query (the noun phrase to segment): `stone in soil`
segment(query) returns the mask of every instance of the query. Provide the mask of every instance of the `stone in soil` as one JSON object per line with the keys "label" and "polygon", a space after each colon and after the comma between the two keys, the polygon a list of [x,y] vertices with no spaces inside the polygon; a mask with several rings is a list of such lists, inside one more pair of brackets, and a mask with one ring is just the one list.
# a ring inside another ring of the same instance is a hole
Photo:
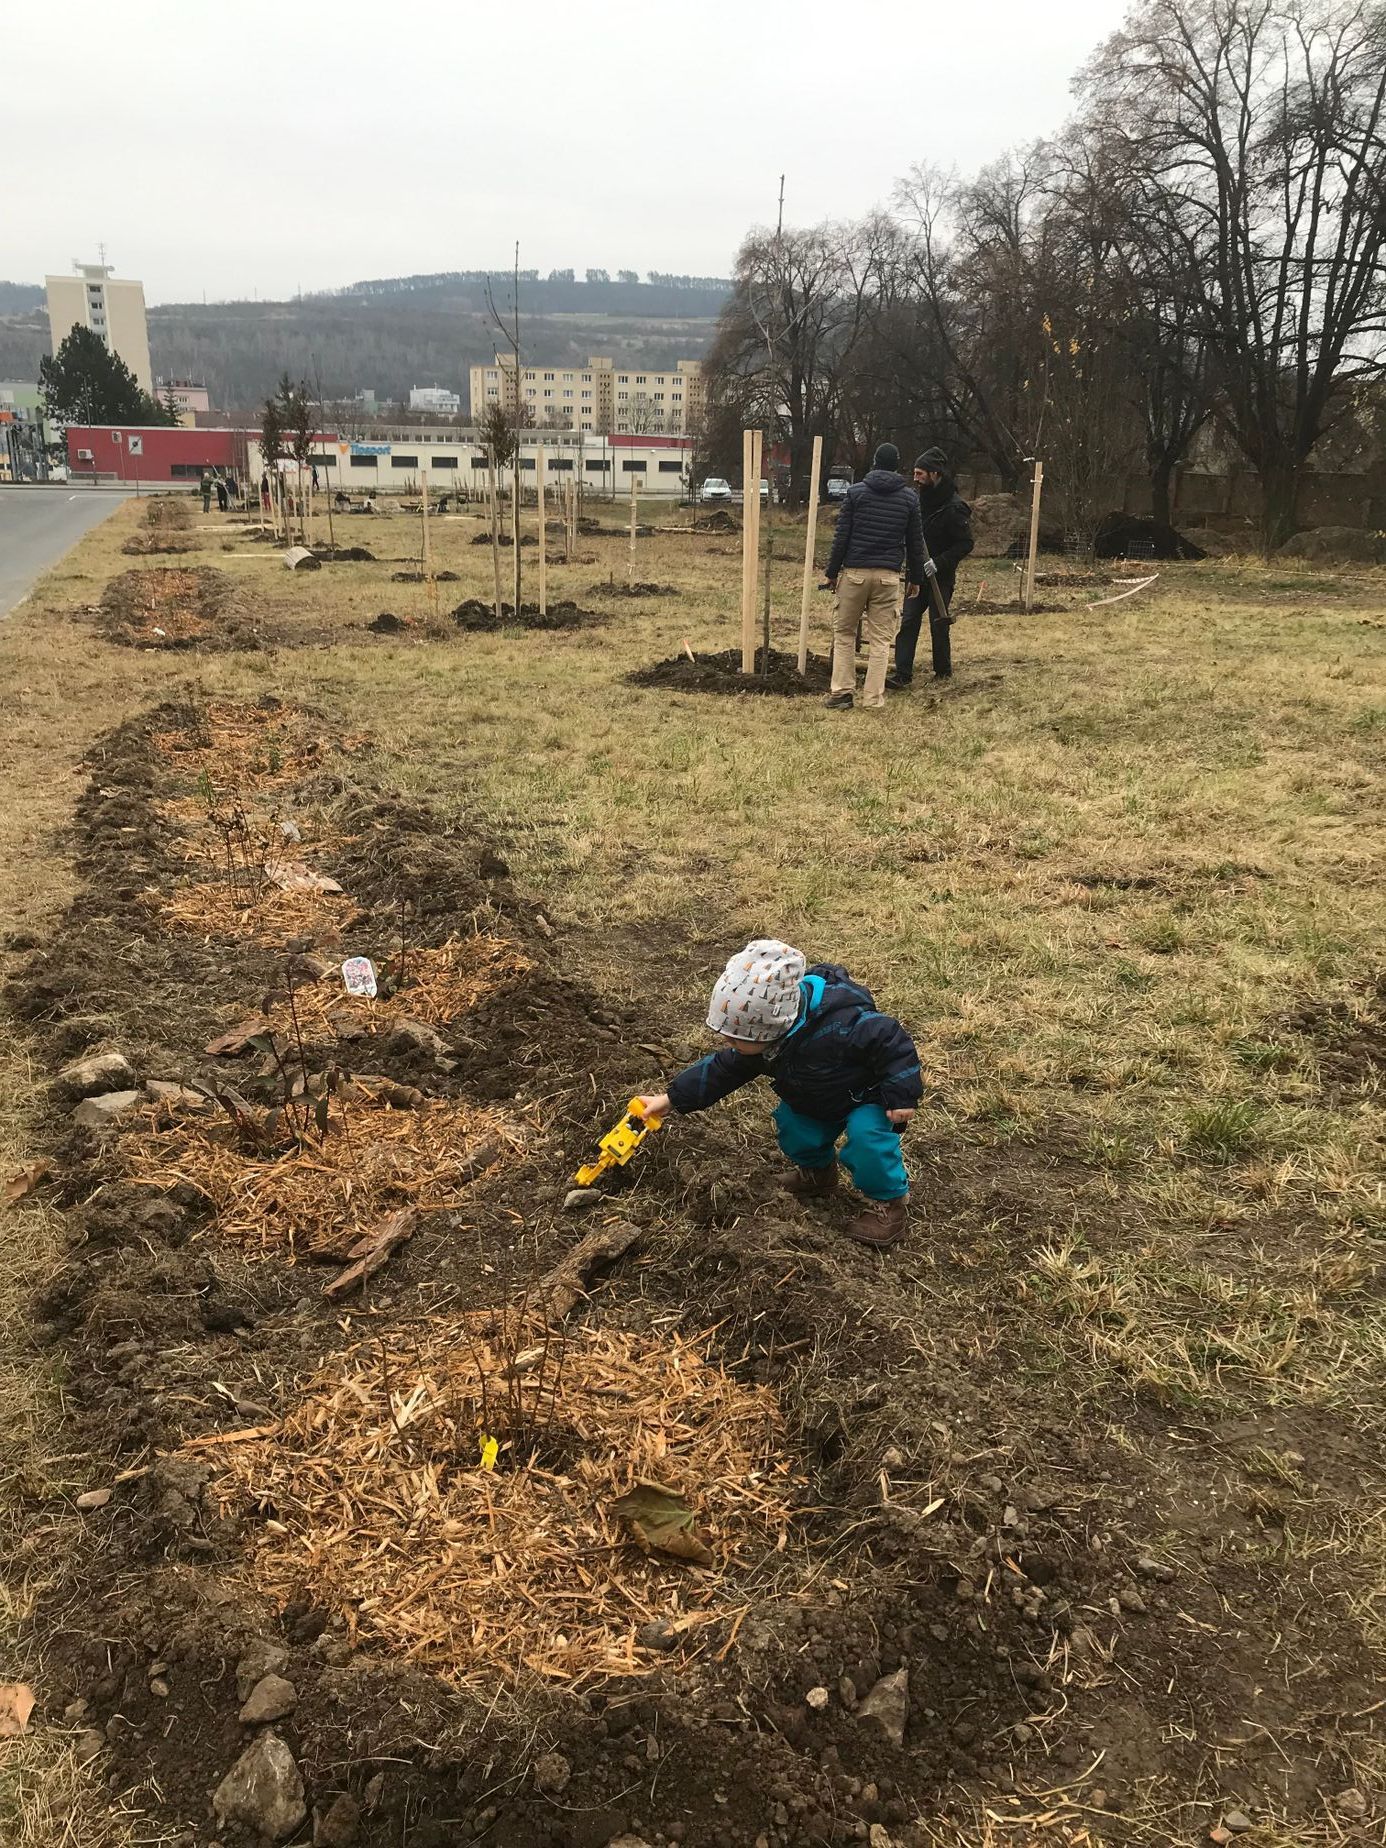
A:
{"label": "stone in soil", "polygon": [[275,1843],[283,1842],[299,1828],[307,1817],[303,1782],[292,1754],[278,1734],[266,1730],[245,1750],[220,1783],[212,1797],[213,1812],[222,1827],[234,1823],[259,1832]]}
{"label": "stone in soil", "polygon": [[145,1101],[143,1092],[135,1090],[124,1090],[89,1097],[72,1112],[72,1121],[80,1127],[99,1133],[113,1129]]}
{"label": "stone in soil", "polygon": [[283,1646],[267,1638],[256,1638],[245,1650],[237,1662],[235,1672],[237,1699],[243,1703],[248,1700],[256,1685],[268,1676],[277,1676],[288,1661],[288,1652]]}
{"label": "stone in soil", "polygon": [[314,1812],[312,1840],[315,1848],[353,1848],[359,1837],[360,1823],[360,1806],[352,1796],[343,1792],[329,1804],[316,1806]]}
{"label": "stone in soil", "polygon": [[568,1759],[555,1750],[543,1754],[534,1762],[533,1773],[535,1786],[541,1793],[554,1796],[561,1795],[571,1779],[572,1767]]}
{"label": "stone in soil", "polygon": [[894,1744],[903,1745],[908,1708],[909,1688],[908,1668],[902,1668],[878,1680],[857,1708],[857,1719],[873,1720]]}
{"label": "stone in soil", "polygon": [[282,1718],[295,1709],[298,1697],[296,1687],[289,1681],[279,1674],[267,1674],[256,1683],[239,1711],[239,1719],[246,1724],[266,1724]]}
{"label": "stone in soil", "polygon": [[598,1189],[586,1187],[577,1187],[568,1191],[563,1202],[563,1211],[574,1211],[590,1206],[600,1199],[601,1195]]}
{"label": "stone in soil", "polygon": [[211,1101],[203,1094],[173,1081],[149,1080],[145,1086],[146,1093],[154,1102],[165,1104],[170,1110],[194,1113],[206,1113],[211,1107]]}
{"label": "stone in soil", "polygon": [[138,1082],[135,1071],[123,1053],[115,1050],[87,1056],[62,1068],[57,1075],[56,1082],[68,1095],[81,1099],[95,1095],[127,1091]]}

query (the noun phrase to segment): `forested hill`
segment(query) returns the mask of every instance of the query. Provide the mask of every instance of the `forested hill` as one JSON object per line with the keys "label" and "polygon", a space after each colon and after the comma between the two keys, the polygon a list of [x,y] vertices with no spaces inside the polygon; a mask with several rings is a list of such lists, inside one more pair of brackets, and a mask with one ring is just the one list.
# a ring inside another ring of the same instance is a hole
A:
{"label": "forested hill", "polygon": [[[250,409],[263,400],[283,370],[312,380],[318,373],[325,398],[349,398],[362,389],[373,389],[381,400],[406,398],[411,385],[440,384],[466,395],[468,367],[492,355],[500,338],[487,306],[484,272],[457,273],[359,282],[344,290],[287,301],[164,305],[149,310],[151,356],[156,374],[206,380],[218,409]],[[521,336],[525,353],[556,365],[578,363],[594,352],[652,368],[704,354],[729,286],[714,279],[658,277],[651,281],[579,281],[564,274],[542,279],[520,275]],[[44,310],[17,313],[0,308],[0,377],[36,378],[39,359],[49,351]],[[491,284],[499,310],[509,316],[512,278],[498,275]]]}

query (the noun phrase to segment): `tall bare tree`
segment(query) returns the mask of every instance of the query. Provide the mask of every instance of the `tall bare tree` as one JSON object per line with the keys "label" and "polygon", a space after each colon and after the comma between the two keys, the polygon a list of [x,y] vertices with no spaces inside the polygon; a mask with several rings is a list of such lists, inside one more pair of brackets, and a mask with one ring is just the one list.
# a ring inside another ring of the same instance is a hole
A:
{"label": "tall bare tree", "polygon": [[1166,252],[1168,286],[1187,304],[1189,323],[1206,343],[1225,424],[1261,477],[1264,541],[1269,550],[1295,531],[1301,473],[1318,440],[1350,404],[1353,383],[1382,371],[1386,307],[1386,9],[1371,0],[1147,0],[1094,59],[1081,86],[1089,116],[1124,141],[1131,164],[1133,195],[1153,253]]}

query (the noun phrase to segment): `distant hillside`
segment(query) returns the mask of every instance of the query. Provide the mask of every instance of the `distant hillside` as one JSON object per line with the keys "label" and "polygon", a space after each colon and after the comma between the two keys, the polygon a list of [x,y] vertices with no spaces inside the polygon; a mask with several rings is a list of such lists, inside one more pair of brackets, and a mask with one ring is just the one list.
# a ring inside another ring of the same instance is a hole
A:
{"label": "distant hillside", "polygon": [[0,315],[31,313],[45,307],[45,292],[42,286],[0,281]]}
{"label": "distant hillside", "polygon": [[[500,338],[487,308],[484,272],[459,273],[359,282],[339,292],[310,295],[294,301],[167,305],[149,310],[151,356],[156,374],[204,379],[218,409],[247,411],[260,403],[286,368],[293,377],[319,375],[326,399],[348,398],[367,387],[383,400],[406,398],[411,385],[440,384],[466,394],[468,368],[492,355]],[[712,279],[660,277],[651,282],[578,280],[569,277],[527,278],[521,273],[521,337],[526,353],[553,364],[573,364],[593,353],[652,368],[703,356],[729,286]],[[48,352],[46,315],[0,309],[0,376],[36,378],[39,358]],[[498,308],[508,316],[512,280],[498,275],[492,285]]]}

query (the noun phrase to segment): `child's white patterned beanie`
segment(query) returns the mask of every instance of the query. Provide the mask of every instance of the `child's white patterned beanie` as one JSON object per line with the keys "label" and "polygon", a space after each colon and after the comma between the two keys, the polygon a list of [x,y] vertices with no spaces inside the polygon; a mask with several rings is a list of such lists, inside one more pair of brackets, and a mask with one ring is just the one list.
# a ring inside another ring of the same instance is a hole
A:
{"label": "child's white patterned beanie", "polygon": [[742,952],[731,958],[713,990],[707,1020],[708,1026],[718,1033],[749,1042],[770,1043],[782,1038],[795,1025],[800,1005],[799,985],[807,965],[802,953],[779,940],[765,939],[751,941]]}

